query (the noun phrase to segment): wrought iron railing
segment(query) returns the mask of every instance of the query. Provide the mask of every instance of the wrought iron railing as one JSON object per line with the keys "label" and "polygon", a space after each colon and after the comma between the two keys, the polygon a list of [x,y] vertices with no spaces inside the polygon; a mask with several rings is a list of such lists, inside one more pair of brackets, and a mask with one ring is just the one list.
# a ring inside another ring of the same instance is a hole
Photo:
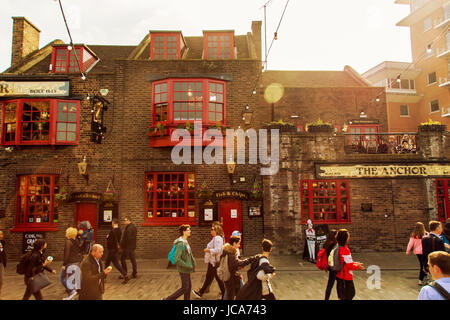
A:
{"label": "wrought iron railing", "polygon": [[418,153],[418,133],[406,133],[360,133],[356,134],[352,133],[344,133],[345,141],[344,145],[346,154],[414,154]]}

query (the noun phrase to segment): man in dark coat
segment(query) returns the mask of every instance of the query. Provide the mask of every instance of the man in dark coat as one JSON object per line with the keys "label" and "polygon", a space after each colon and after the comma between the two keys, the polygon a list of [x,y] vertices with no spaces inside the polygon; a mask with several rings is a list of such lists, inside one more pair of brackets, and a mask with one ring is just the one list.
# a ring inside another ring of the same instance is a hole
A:
{"label": "man in dark coat", "polygon": [[1,298],[1,294],[3,282],[4,275],[4,271],[6,268],[7,258],[5,245],[6,245],[4,240],[3,239],[3,233],[4,232],[0,231],[0,300]]}
{"label": "man in dark coat", "polygon": [[445,246],[443,241],[440,237],[442,230],[442,224],[438,221],[429,221],[429,228],[430,232],[428,236],[422,238],[422,249],[423,253],[422,258],[424,262],[425,269],[428,270],[428,266],[427,264],[428,260],[428,256],[431,252],[438,251],[445,251]]}
{"label": "man in dark coat", "polygon": [[103,269],[102,261],[100,260],[103,254],[104,248],[98,244],[94,244],[89,255],[85,257],[81,264],[81,289],[79,292],[79,300],[102,300],[104,291],[104,282],[107,276],[113,268],[109,266],[107,269]]}
{"label": "man in dark coat", "polygon": [[129,279],[126,272],[122,268],[122,267],[119,263],[117,255],[118,255],[120,242],[121,238],[121,231],[117,220],[113,218],[112,224],[112,228],[110,232],[107,236],[107,246],[108,252],[105,264],[106,269],[110,265],[111,261],[113,264],[120,273],[122,278],[124,278],[124,283],[128,283]]}
{"label": "man in dark coat", "polygon": [[124,222],[126,226],[124,231],[120,245],[122,252],[121,260],[123,272],[127,273],[127,266],[126,261],[128,256],[131,261],[133,270],[132,275],[133,278],[137,278],[137,267],[135,255],[136,244],[137,234],[137,230],[134,224],[132,224],[130,218],[124,218]]}

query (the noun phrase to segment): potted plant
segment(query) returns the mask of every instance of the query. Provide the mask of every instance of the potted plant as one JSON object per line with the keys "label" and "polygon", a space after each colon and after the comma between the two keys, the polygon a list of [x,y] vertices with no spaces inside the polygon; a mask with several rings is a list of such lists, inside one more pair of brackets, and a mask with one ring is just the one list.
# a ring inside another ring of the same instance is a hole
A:
{"label": "potted plant", "polygon": [[192,125],[188,120],[185,125],[185,129],[186,129],[191,133],[192,133],[194,129]]}
{"label": "potted plant", "polygon": [[297,131],[295,125],[291,123],[287,122],[284,122],[281,118],[278,122],[274,121],[266,124],[266,126],[271,128],[272,129],[279,129],[281,133],[282,132],[295,132]]}
{"label": "potted plant", "polygon": [[68,200],[69,198],[69,193],[67,192],[66,191],[64,186],[63,185],[58,193],[54,195],[54,200],[58,202],[63,202]]}
{"label": "potted plant", "polygon": [[309,132],[326,132],[331,133],[333,130],[333,125],[332,127],[331,123],[323,122],[319,117],[317,121],[312,123],[308,123],[306,126],[305,130]]}
{"label": "potted plant", "polygon": [[431,119],[430,118],[428,122],[420,123],[422,124],[418,127],[419,131],[423,132],[426,131],[445,131],[446,129],[446,125],[441,124],[439,121],[434,121]]}

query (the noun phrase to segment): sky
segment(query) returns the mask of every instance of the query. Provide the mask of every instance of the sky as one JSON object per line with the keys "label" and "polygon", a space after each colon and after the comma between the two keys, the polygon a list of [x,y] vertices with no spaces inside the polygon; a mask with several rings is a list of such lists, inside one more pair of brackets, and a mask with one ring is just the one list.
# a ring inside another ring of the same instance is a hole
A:
{"label": "sky", "polygon": [[[278,31],[278,40],[274,41],[268,57],[268,70],[342,70],[347,64],[361,74],[383,61],[411,61],[411,53],[409,28],[396,26],[397,22],[409,14],[409,6],[395,4],[393,0],[290,0]],[[241,35],[251,32],[251,22],[255,20],[263,21],[262,29],[263,57],[264,53],[264,7],[266,3],[266,25],[267,43],[269,47],[281,18],[287,0],[109,0],[61,0],[66,16],[74,43],[82,43],[94,45],[137,45],[150,30],[181,30],[184,36],[201,36],[203,30],[235,30],[235,35]],[[25,17],[41,30],[40,37],[40,48],[56,39],[60,39],[69,44],[69,39],[60,10],[58,2],[54,0],[1,0],[0,21],[0,73],[8,68],[11,62],[12,16]]]}

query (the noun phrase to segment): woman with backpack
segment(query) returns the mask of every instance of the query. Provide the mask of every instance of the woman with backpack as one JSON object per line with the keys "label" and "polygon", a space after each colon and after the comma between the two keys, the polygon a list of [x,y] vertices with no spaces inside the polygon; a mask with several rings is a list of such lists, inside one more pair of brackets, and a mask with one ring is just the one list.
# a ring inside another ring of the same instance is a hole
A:
{"label": "woman with backpack", "polygon": [[426,235],[426,231],[423,223],[417,222],[415,225],[414,231],[411,233],[408,245],[407,244],[406,255],[410,254],[411,249],[413,249],[413,253],[418,257],[419,263],[420,268],[418,285],[423,285],[426,274],[424,270],[425,265],[424,264],[423,254],[422,247],[422,238]]}
{"label": "woman with backpack", "polygon": [[24,281],[26,286],[26,290],[22,299],[23,300],[28,300],[32,293],[37,301],[44,299],[40,290],[33,293],[31,287],[30,279],[40,273],[46,270],[56,275],[56,271],[49,268],[48,265],[53,261],[50,259],[44,259],[44,252],[47,246],[47,242],[43,239],[39,239],[34,242],[32,251],[29,253],[29,257],[25,274]]}
{"label": "woman with backpack", "polygon": [[224,283],[218,278],[217,272],[217,268],[220,261],[220,257],[222,253],[224,241],[223,237],[224,233],[221,224],[214,224],[211,228],[211,233],[212,239],[204,250],[205,254],[205,262],[208,263],[208,267],[205,280],[202,287],[196,291],[197,290],[192,290],[193,294],[200,299],[207,289],[211,284],[214,278],[215,278],[219,286],[221,292],[222,300],[224,295],[225,289]]}
{"label": "woman with backpack", "polygon": [[190,274],[194,272],[195,270],[196,263],[192,253],[191,248],[187,239],[191,234],[190,225],[185,224],[180,226],[179,229],[180,237],[174,241],[175,250],[174,261],[181,278],[181,283],[182,287],[166,298],[161,300],[175,300],[179,297],[184,294],[184,300],[190,300],[191,285],[191,281]]}
{"label": "woman with backpack", "polygon": [[[325,250],[326,256],[326,261],[328,261],[328,258],[332,249],[337,245],[336,237],[337,233],[337,230],[333,229],[332,228],[327,235],[326,241],[323,245],[323,249]],[[325,300],[329,300],[334,284],[336,280],[336,274],[329,266],[326,271],[330,274],[329,275],[326,289],[325,294]]]}
{"label": "woman with backpack", "polygon": [[336,272],[337,287],[338,297],[341,300],[352,300],[355,295],[355,289],[353,279],[353,270],[365,270],[361,263],[357,262],[353,262],[350,250],[347,244],[348,244],[350,237],[349,231],[345,229],[340,229],[336,236],[336,240],[338,244],[338,250],[340,263],[344,266],[340,270]]}
{"label": "woman with backpack", "polygon": [[66,237],[64,251],[64,255],[63,264],[61,268],[60,281],[63,285],[68,293],[68,297],[63,299],[70,299],[74,297],[77,293],[75,289],[70,289],[67,285],[67,269],[72,265],[77,265],[78,267],[81,262],[82,258],[81,245],[77,237],[78,233],[77,229],[72,227],[66,228]]}

